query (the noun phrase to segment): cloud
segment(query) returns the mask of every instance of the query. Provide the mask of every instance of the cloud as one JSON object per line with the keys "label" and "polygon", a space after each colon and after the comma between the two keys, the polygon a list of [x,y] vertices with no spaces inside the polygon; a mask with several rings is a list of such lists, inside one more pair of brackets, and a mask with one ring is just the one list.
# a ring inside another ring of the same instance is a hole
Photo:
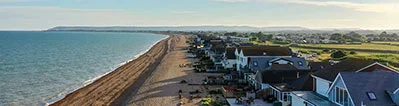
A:
{"label": "cloud", "polygon": [[380,3],[360,3],[345,1],[322,1],[304,0],[213,0],[213,1],[232,2],[247,2],[251,1],[264,2],[286,3],[299,4],[311,5],[320,6],[332,6],[346,8],[352,9],[358,11],[368,12],[385,13],[399,13],[399,4],[397,3],[388,4]]}

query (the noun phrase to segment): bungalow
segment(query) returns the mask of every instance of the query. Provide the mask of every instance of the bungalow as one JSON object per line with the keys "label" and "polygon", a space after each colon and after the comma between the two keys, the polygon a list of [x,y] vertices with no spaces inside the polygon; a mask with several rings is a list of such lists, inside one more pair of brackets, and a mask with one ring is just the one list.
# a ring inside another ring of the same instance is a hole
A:
{"label": "bungalow", "polygon": [[319,71],[312,75],[313,79],[313,90],[317,92],[317,93],[326,97],[328,96],[327,92],[337,75],[341,72],[363,72],[382,71],[391,71],[398,72],[393,69],[374,61],[370,60],[357,59],[353,58],[348,58],[348,59],[341,61],[341,62]]}
{"label": "bungalow", "polygon": [[319,95],[318,93],[298,91],[294,91],[291,95],[292,99],[292,106],[331,106],[335,105],[344,106],[395,106],[399,105],[399,74],[395,72],[379,71],[372,72],[364,72],[360,73],[354,72],[342,72],[338,74],[331,86],[327,91],[327,96]]}

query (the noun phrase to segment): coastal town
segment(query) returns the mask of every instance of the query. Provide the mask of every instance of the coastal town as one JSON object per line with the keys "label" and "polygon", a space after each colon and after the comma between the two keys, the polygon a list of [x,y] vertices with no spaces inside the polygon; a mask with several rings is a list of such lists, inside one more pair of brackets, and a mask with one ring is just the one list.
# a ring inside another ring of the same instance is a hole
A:
{"label": "coastal town", "polygon": [[180,105],[246,106],[394,106],[399,105],[399,71],[381,62],[369,59],[347,57],[338,59],[332,59],[325,61],[317,61],[313,58],[318,54],[308,54],[293,50],[289,47],[285,46],[271,45],[262,45],[251,43],[251,39],[247,37],[225,36],[211,36],[198,34],[190,36],[186,36],[186,41],[187,47],[182,48],[190,62],[179,64],[179,68],[184,68],[194,72],[195,76],[202,76],[202,79],[187,77],[181,78],[178,84],[195,89],[176,89],[176,96]]}
{"label": "coastal town", "polygon": [[0,0],[0,106],[399,106],[399,0]]}

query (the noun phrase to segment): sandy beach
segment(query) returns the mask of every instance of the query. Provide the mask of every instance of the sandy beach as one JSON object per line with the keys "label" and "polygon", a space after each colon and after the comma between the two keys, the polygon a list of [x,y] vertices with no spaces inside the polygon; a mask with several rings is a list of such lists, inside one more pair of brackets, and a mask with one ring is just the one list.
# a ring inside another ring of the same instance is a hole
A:
{"label": "sandy beach", "polygon": [[147,72],[151,72],[159,63],[167,53],[170,46],[172,40],[176,39],[176,36],[172,36],[167,39],[163,40],[159,42],[155,45],[147,52],[136,59],[118,68],[114,71],[102,77],[91,84],[76,91],[72,93],[67,95],[66,97],[61,100],[50,105],[53,106],[92,106],[104,105],[121,104],[116,101],[122,101],[128,97],[123,97],[136,89],[131,87],[135,82],[139,82],[140,78],[143,79],[143,74]]}
{"label": "sandy beach", "polygon": [[[203,79],[209,75],[216,75],[211,73],[195,73],[192,68],[186,67],[179,67],[180,64],[186,64],[191,63],[196,60],[194,60],[186,57],[187,50],[184,50],[189,46],[185,43],[186,39],[185,36],[179,36],[179,39],[173,39],[174,45],[171,50],[164,58],[155,70],[143,84],[139,87],[138,91],[133,92],[130,96],[128,100],[124,105],[133,106],[174,106],[181,105],[178,103],[183,102],[185,106],[190,106],[199,105],[201,99],[197,98],[190,101],[189,98],[190,94],[189,93],[190,91],[199,90],[204,92],[203,86],[197,85],[180,84],[180,81],[185,80],[190,84],[201,84]],[[178,90],[183,90],[184,99],[179,99],[178,94]],[[205,92],[199,95],[203,96],[201,97],[207,96]]]}
{"label": "sandy beach", "polygon": [[[186,36],[170,36],[169,38],[159,42],[145,54],[133,61],[124,65],[107,75],[99,79],[93,83],[74,92],[68,95],[63,99],[51,105],[56,106],[62,106],[66,105],[81,106],[96,106],[100,105],[123,106],[125,105],[130,106],[172,106],[181,105],[180,102],[183,102],[186,106],[199,105],[201,99],[199,98],[189,100],[189,91],[199,90],[203,92],[205,88],[199,84],[201,84],[203,79],[210,75],[216,75],[211,73],[195,73],[190,67],[181,67],[178,65],[192,63],[197,60],[193,59],[187,58],[187,51]],[[178,90],[183,90],[183,98],[179,99],[178,94]],[[181,80],[186,80],[189,84],[180,84]],[[208,95],[205,93],[198,94],[203,97]],[[199,85],[188,85],[190,84],[197,84]]]}

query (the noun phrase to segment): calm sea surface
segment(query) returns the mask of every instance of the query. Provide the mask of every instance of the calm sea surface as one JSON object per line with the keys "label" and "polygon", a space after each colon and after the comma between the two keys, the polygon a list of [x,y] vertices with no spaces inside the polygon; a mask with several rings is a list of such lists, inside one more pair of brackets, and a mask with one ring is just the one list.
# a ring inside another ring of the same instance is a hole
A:
{"label": "calm sea surface", "polygon": [[40,105],[60,99],[64,95],[91,82],[95,79],[111,71],[127,61],[133,59],[148,49],[156,42],[166,37],[165,35],[150,34],[144,33],[122,33],[100,32],[38,32],[20,31],[6,32],[4,31],[0,33],[0,106]]}

